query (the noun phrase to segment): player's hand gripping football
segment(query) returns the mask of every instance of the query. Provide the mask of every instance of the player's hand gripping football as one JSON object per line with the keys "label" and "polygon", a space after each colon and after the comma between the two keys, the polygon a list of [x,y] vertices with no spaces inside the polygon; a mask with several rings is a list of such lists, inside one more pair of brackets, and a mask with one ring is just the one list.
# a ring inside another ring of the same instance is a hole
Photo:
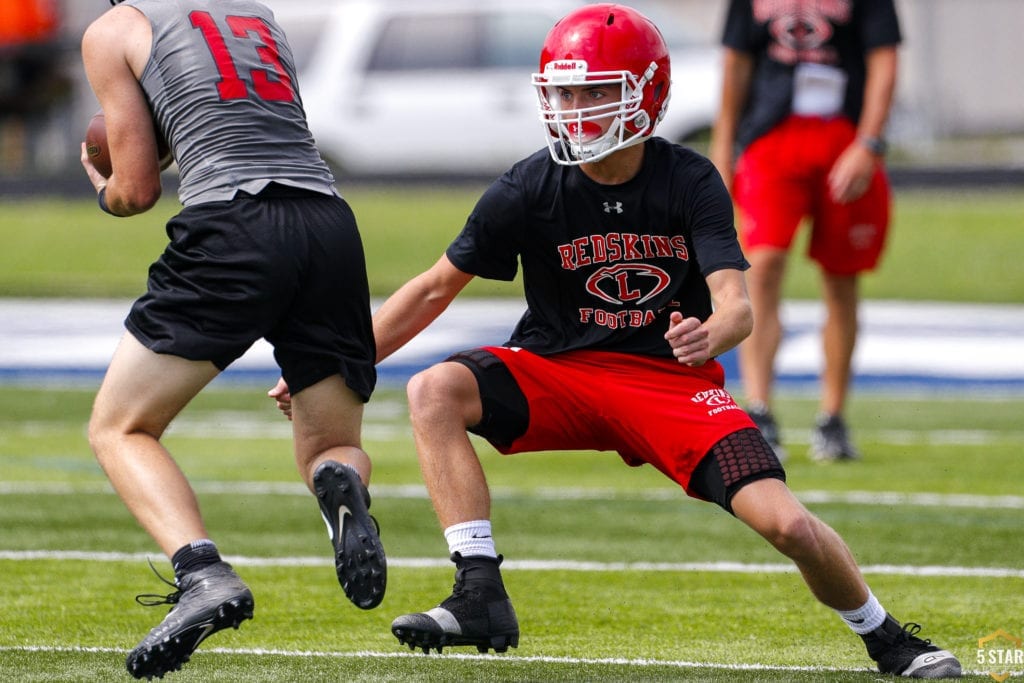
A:
{"label": "player's hand gripping football", "polygon": [[90,181],[97,192],[107,184],[108,179],[94,166],[93,159],[88,152],[86,142],[81,142],[81,155],[80,159]]}
{"label": "player's hand gripping football", "polygon": [[671,312],[670,317],[670,324],[665,336],[678,362],[694,367],[701,366],[709,360],[711,351],[709,335],[707,329],[698,318],[693,317],[685,318],[678,312]]}

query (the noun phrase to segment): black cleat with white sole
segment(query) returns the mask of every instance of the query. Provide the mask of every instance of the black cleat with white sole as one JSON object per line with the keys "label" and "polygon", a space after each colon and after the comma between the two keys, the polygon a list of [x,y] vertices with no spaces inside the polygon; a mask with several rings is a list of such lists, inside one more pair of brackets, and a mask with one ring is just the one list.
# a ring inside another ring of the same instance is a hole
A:
{"label": "black cleat with white sole", "polygon": [[327,461],[318,467],[313,478],[317,499],[334,548],[335,564],[338,580],[348,599],[361,609],[371,609],[379,605],[385,594],[387,569],[385,555],[376,521],[368,512],[370,501],[369,493],[354,469],[334,461]]}
{"label": "black cleat with white sole", "polygon": [[392,631],[400,643],[408,645],[411,650],[420,649],[427,655],[434,648],[439,654],[446,646],[475,646],[480,654],[492,649],[498,653],[506,652],[508,647],[518,647],[519,631],[517,618],[498,571],[501,559],[477,557],[463,558],[457,553],[451,558],[457,563],[456,580],[452,594],[438,606],[426,612],[403,615],[392,621]]}
{"label": "black cleat with white sole", "polygon": [[962,675],[961,664],[953,654],[934,645],[930,641],[919,638],[916,634],[921,630],[921,625],[914,623],[907,623],[902,625],[889,614],[884,623],[873,632],[862,636],[867,646],[869,655],[876,661],[880,672],[903,677],[923,679],[958,678]]}
{"label": "black cleat with white sole", "polygon": [[242,621],[252,618],[254,610],[253,595],[227,562],[218,562],[185,575],[177,580],[176,584],[163,580],[179,590],[166,596],[140,595],[135,599],[141,604],[148,606],[167,604],[173,605],[166,617],[127,655],[126,666],[129,673],[138,679],[162,678],[165,673],[178,670],[188,661],[197,647],[212,634],[229,627],[238,628]]}

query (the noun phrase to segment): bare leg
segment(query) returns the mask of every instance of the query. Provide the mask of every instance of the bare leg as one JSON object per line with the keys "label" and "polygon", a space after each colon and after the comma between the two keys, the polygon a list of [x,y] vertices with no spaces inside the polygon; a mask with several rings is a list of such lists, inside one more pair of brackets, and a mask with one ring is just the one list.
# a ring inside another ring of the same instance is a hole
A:
{"label": "bare leg", "polygon": [[783,329],[780,317],[780,307],[782,284],[786,266],[787,251],[767,246],[753,251],[747,256],[752,266],[746,275],[754,320],[752,334],[737,347],[744,392],[749,402],[758,402],[770,407],[774,378],[774,362],[783,334]]}
{"label": "bare leg", "polygon": [[851,366],[858,330],[858,276],[840,276],[823,274],[823,295],[827,316],[823,329],[824,365],[822,376],[822,393],[820,411],[833,415],[840,415],[844,410],[851,374]]}
{"label": "bare leg", "polygon": [[762,479],[744,487],[733,497],[732,504],[735,515],[766,539],[778,550],[794,562],[814,596],[821,602],[832,609],[845,611],[860,608],[868,599],[869,591],[860,571],[846,544],[834,530],[810,513],[792,494],[784,482],[776,479]]}
{"label": "bare leg", "polygon": [[[456,524],[489,520],[490,512],[489,490],[480,461],[465,430],[481,421],[482,409],[478,386],[472,371],[458,363],[446,361],[414,376],[407,386],[410,414],[423,477],[442,528],[446,530]],[[455,550],[451,559],[456,563],[455,588],[451,596],[429,611],[399,616],[392,623],[392,632],[400,642],[427,652],[449,646],[475,646],[479,652],[504,652],[518,646],[519,632],[518,620],[500,574],[501,558],[474,554],[467,557]]]}
{"label": "bare leg", "polygon": [[490,519],[490,496],[485,476],[478,457],[469,439],[466,428],[480,422],[482,411],[477,383],[471,371],[461,364],[448,362],[436,365],[414,376],[407,388],[414,437],[423,477],[442,528],[469,521]]}
{"label": "bare leg", "polygon": [[95,401],[89,427],[89,440],[99,462],[113,486],[129,510],[169,557],[185,544],[207,536],[195,496],[187,480],[171,456],[159,441],[170,422],[204,386],[219,373],[213,363],[190,361],[182,358],[150,351],[129,334],[125,334],[117,348]]}
{"label": "bare leg", "polygon": [[371,460],[361,447],[361,429],[364,406],[361,398],[347,386],[340,375],[333,375],[299,392],[292,397],[296,465],[308,488],[313,491],[313,474],[319,465],[328,459],[352,466],[359,474],[364,484],[368,485],[371,473]]}
{"label": "bare leg", "polygon": [[370,500],[364,494],[371,472],[371,462],[360,443],[363,406],[362,398],[349,388],[340,375],[332,375],[292,396],[293,431],[297,466],[310,491],[316,496],[334,550],[337,578],[347,597],[360,609],[371,609],[379,605],[385,595],[387,575],[385,552],[380,540],[376,521],[369,513]]}

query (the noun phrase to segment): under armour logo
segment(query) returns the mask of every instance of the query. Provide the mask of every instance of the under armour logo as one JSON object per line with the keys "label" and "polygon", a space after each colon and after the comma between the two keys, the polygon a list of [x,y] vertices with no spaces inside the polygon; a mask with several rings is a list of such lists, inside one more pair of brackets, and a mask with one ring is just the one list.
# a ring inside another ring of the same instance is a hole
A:
{"label": "under armour logo", "polygon": [[614,212],[619,214],[623,213],[622,202],[615,202],[613,205],[609,202],[604,202],[603,205],[605,213],[610,213]]}

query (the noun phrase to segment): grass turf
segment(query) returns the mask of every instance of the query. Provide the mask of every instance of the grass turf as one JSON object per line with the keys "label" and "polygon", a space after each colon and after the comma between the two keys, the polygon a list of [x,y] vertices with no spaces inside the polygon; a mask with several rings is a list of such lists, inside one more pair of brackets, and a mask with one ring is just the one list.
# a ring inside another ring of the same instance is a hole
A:
{"label": "grass turf", "polygon": [[[1015,229],[1024,213],[1024,193],[1011,191],[967,192],[904,190],[896,194],[888,248],[878,271],[863,278],[862,289],[865,298],[1019,303],[1024,289],[1024,270],[1019,267],[1017,255],[1024,253],[1024,232]],[[5,201],[0,210],[0,296],[135,297],[144,290],[146,269],[167,243],[163,225],[179,208],[173,197],[165,197],[152,211],[133,218],[114,219],[101,213],[93,200],[30,199]],[[463,225],[483,187],[341,187],[356,213],[364,242],[372,294],[379,298],[390,294],[411,277],[433,264]],[[806,259],[807,231],[803,230],[795,243],[784,291],[787,298],[813,299],[819,297],[816,267]],[[521,285],[475,279],[464,292],[470,296],[520,296]]]}
{"label": "grass turf", "polygon": [[[365,613],[347,604],[334,577],[329,548],[315,504],[293,473],[287,428],[259,389],[227,388],[207,392],[178,419],[165,440],[194,482],[212,534],[257,594],[256,618],[238,630],[217,633],[171,681],[363,680],[367,681],[518,680],[875,681],[862,647],[829,610],[814,601],[787,562],[720,509],[687,498],[649,468],[626,469],[613,454],[569,453],[501,457],[479,444],[495,494],[494,521],[499,548],[507,557],[506,581],[519,613],[523,635],[519,649],[482,658],[464,647],[429,656],[400,647],[388,630],[397,614],[429,608],[447,595],[453,578],[444,543],[420,483],[400,393],[384,390],[369,404],[366,447],[375,458],[374,507],[392,563],[388,593],[381,608]],[[923,622],[926,635],[958,655],[973,670],[978,639],[998,629],[1018,635],[1024,599],[1019,531],[1022,514],[1014,471],[1024,438],[1019,422],[1024,399],[931,401],[860,394],[850,412],[866,460],[832,467],[809,462],[803,454],[804,433],[813,413],[812,401],[788,397],[780,406],[791,441],[790,483],[799,496],[825,495],[807,504],[846,538],[883,603],[901,619]],[[165,590],[147,568],[145,556],[169,574],[167,563],[108,488],[83,439],[92,390],[17,390],[8,392],[0,412],[0,572],[3,576],[0,604],[0,680],[124,680],[123,655],[162,615],[162,609],[145,609],[132,602],[134,594]],[[1012,575],[968,575],[977,568],[1009,569]],[[713,563],[742,563],[754,570],[728,571]]]}

